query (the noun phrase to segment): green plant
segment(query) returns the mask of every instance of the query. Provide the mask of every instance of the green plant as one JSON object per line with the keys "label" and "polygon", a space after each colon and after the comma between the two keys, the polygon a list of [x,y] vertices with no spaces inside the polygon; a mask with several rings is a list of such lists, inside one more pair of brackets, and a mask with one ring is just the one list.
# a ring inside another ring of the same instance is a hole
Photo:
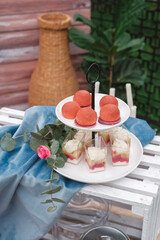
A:
{"label": "green plant", "polygon": [[[141,64],[140,60],[136,56],[138,51],[144,47],[144,38],[133,38],[127,31],[131,25],[137,18],[143,9],[145,5],[143,0],[132,0],[134,1],[119,0],[116,6],[115,13],[115,20],[113,25],[106,29],[96,25],[93,20],[89,20],[85,17],[79,14],[74,15],[74,21],[80,21],[90,27],[90,32],[92,33],[88,34],[76,28],[72,27],[69,31],[69,36],[71,40],[75,44],[81,48],[86,49],[89,53],[85,56],[81,66],[83,71],[86,72],[88,67],[92,62],[96,62],[100,65],[102,70],[100,79],[101,85],[100,91],[108,94],[108,89],[115,86],[117,91],[124,83],[129,82],[136,86],[143,85],[146,74],[143,70]],[[94,73],[89,77],[94,77]],[[124,85],[123,90],[124,92]]]}
{"label": "green plant", "polygon": [[[59,179],[59,174],[53,171],[57,168],[62,168],[67,160],[67,157],[63,154],[62,149],[62,144],[67,136],[70,135],[71,139],[74,136],[75,132],[75,130],[67,126],[62,123],[57,119],[55,123],[56,124],[49,124],[45,125],[41,130],[37,125],[37,132],[24,132],[24,134],[19,136],[13,137],[11,133],[6,133],[0,140],[0,148],[4,151],[10,152],[10,151],[14,150],[17,145],[17,143],[16,139],[22,137],[25,143],[29,142],[30,146],[30,147],[34,152],[38,153],[38,155],[41,159],[45,158],[47,165],[48,168],[51,169],[51,178],[45,181],[50,183],[50,189],[49,189],[41,193],[44,194],[50,195],[50,199],[48,199],[44,202],[42,202],[42,204],[46,204],[51,203],[52,205],[48,208],[48,212],[52,212],[56,210],[57,206],[56,207],[55,202],[65,203],[64,201],[58,198],[53,197],[53,194],[60,191],[61,190],[61,186],[54,188],[53,189],[52,182],[57,182]],[[42,148],[43,152],[40,153],[39,148]],[[47,149],[47,154],[46,152]]]}

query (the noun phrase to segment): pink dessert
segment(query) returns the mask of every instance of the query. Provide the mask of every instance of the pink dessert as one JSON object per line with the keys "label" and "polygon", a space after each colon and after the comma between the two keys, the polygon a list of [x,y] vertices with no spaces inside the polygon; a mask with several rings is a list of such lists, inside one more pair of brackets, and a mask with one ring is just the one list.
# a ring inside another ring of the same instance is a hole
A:
{"label": "pink dessert", "polygon": [[117,139],[113,141],[112,144],[111,149],[112,147],[112,161],[113,165],[118,165],[116,166],[124,165],[128,165],[129,163],[129,157],[130,149],[130,145],[124,141],[119,139]]}
{"label": "pink dessert", "polygon": [[74,139],[67,141],[63,144],[62,151],[67,157],[67,162],[69,162],[73,164],[78,164],[82,158],[83,154],[83,146],[81,142],[77,139]]}
{"label": "pink dessert", "polygon": [[85,159],[89,168],[90,173],[91,172],[95,172],[102,171],[105,169],[106,163],[106,151],[107,150],[96,147],[91,147],[93,146],[85,148]]}

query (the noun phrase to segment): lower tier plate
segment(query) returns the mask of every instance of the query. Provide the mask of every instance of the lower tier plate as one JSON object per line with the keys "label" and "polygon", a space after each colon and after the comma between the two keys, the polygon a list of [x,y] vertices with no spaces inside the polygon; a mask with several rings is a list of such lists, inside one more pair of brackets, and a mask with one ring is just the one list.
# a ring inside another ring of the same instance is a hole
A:
{"label": "lower tier plate", "polygon": [[66,177],[70,179],[75,180],[80,182],[96,184],[99,183],[104,183],[116,180],[121,178],[127,175],[133,171],[139,164],[141,160],[143,154],[143,150],[142,146],[140,142],[137,138],[136,136],[129,132],[131,138],[131,142],[130,155],[129,164],[126,166],[113,166],[112,163],[111,159],[111,155],[109,155],[107,161],[106,165],[106,169],[104,171],[92,173],[91,172],[90,173],[86,162],[85,159],[80,160],[82,161],[77,165],[75,165],[70,163],[66,163],[64,167],[56,169],[57,172]]}

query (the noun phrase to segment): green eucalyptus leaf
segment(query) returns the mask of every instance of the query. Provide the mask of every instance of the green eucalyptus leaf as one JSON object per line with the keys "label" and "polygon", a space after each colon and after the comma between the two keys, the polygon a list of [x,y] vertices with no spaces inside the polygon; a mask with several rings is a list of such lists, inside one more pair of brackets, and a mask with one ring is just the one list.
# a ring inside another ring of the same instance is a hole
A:
{"label": "green eucalyptus leaf", "polygon": [[60,146],[56,154],[58,156],[60,156],[62,153],[62,148]]}
{"label": "green eucalyptus leaf", "polygon": [[7,133],[1,138],[0,142],[0,146],[3,151],[11,151],[15,148],[16,144],[16,140],[11,137],[13,136],[9,133]]}
{"label": "green eucalyptus leaf", "polygon": [[49,157],[46,159],[48,166],[49,170],[51,168],[53,168],[53,166],[55,159],[51,157]]}
{"label": "green eucalyptus leaf", "polygon": [[55,182],[59,181],[60,176],[59,175],[58,173],[54,172],[52,176],[53,181]]}
{"label": "green eucalyptus leaf", "polygon": [[57,188],[50,190],[50,189],[45,191],[41,193],[41,195],[48,194],[52,194],[60,191],[62,187],[60,186],[57,187]]}
{"label": "green eucalyptus leaf", "polygon": [[43,204],[51,203],[54,202],[50,199],[49,199],[44,202],[40,202]]}
{"label": "green eucalyptus leaf", "polygon": [[61,168],[64,167],[65,163],[66,162],[64,158],[60,157],[57,157],[56,160],[55,165],[57,168]]}
{"label": "green eucalyptus leaf", "polygon": [[57,208],[57,206],[51,206],[53,207],[49,207],[47,210],[48,212],[52,212],[56,210]]}
{"label": "green eucalyptus leaf", "polygon": [[58,173],[54,172],[52,176],[52,179],[49,179],[45,181],[48,182],[54,182],[52,181],[56,182],[59,181],[59,177],[60,178]]}
{"label": "green eucalyptus leaf", "polygon": [[65,138],[66,137],[62,136],[59,138],[59,143],[60,145],[64,142]]}
{"label": "green eucalyptus leaf", "polygon": [[75,137],[76,131],[75,129],[71,129],[68,134],[67,137],[67,139],[73,139],[74,135]]}
{"label": "green eucalyptus leaf", "polygon": [[48,129],[48,133],[50,133],[52,138],[53,138],[53,133],[52,129],[50,125],[46,125],[46,129]]}
{"label": "green eucalyptus leaf", "polygon": [[61,137],[62,133],[62,128],[58,126],[54,129],[53,134],[54,138],[57,140]]}
{"label": "green eucalyptus leaf", "polygon": [[52,142],[51,147],[50,145],[51,152],[53,155],[56,154],[59,148],[59,142],[57,140],[53,139]]}
{"label": "green eucalyptus leaf", "polygon": [[66,125],[64,126],[64,130],[68,133],[71,129],[72,128]]}
{"label": "green eucalyptus leaf", "polygon": [[38,132],[44,137],[47,133],[48,135],[48,130],[45,126],[44,128],[43,128]]}
{"label": "green eucalyptus leaf", "polygon": [[67,159],[66,155],[61,152],[60,155],[60,157],[62,157],[66,163]]}
{"label": "green eucalyptus leaf", "polygon": [[31,132],[31,136],[39,140],[43,139],[42,138],[42,135],[39,133]]}
{"label": "green eucalyptus leaf", "polygon": [[47,145],[47,141],[43,139],[37,139],[33,137],[31,137],[30,141],[30,145],[31,149],[35,152],[37,152],[37,148],[41,145]]}
{"label": "green eucalyptus leaf", "polygon": [[66,202],[58,198],[52,198],[52,200],[56,202],[64,203]]}

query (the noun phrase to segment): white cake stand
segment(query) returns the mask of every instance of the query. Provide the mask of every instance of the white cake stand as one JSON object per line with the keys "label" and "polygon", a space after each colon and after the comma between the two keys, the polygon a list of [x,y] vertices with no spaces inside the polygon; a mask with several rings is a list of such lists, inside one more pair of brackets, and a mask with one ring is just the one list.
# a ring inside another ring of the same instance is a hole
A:
{"label": "white cake stand", "polygon": [[[135,135],[129,132],[131,139],[130,160],[129,165],[125,166],[116,166],[116,167],[112,165],[111,156],[108,157],[106,167],[104,171],[92,173],[89,172],[86,162],[82,160],[78,165],[75,165],[70,163],[66,163],[64,167],[56,169],[57,172],[66,177],[74,180],[86,183],[102,183],[111,181],[116,180],[127,175],[133,171],[139,164],[141,160],[143,154],[143,150],[142,146],[140,142]],[[121,121],[114,125],[105,125],[101,124],[97,121],[96,125],[89,127],[82,127],[77,125],[74,120],[69,120],[63,117],[61,110],[64,103],[68,102],[73,100],[73,96],[69,96],[71,97],[66,98],[59,103],[56,108],[56,114],[59,120],[65,124],[75,129],[79,130],[94,131],[94,132],[107,130],[108,129],[122,125],[128,118],[130,114],[130,110],[127,104],[123,101],[117,98],[118,102],[118,105],[120,112]],[[95,110],[98,116],[100,110],[99,103],[100,99],[105,95],[96,93],[95,96]]]}

